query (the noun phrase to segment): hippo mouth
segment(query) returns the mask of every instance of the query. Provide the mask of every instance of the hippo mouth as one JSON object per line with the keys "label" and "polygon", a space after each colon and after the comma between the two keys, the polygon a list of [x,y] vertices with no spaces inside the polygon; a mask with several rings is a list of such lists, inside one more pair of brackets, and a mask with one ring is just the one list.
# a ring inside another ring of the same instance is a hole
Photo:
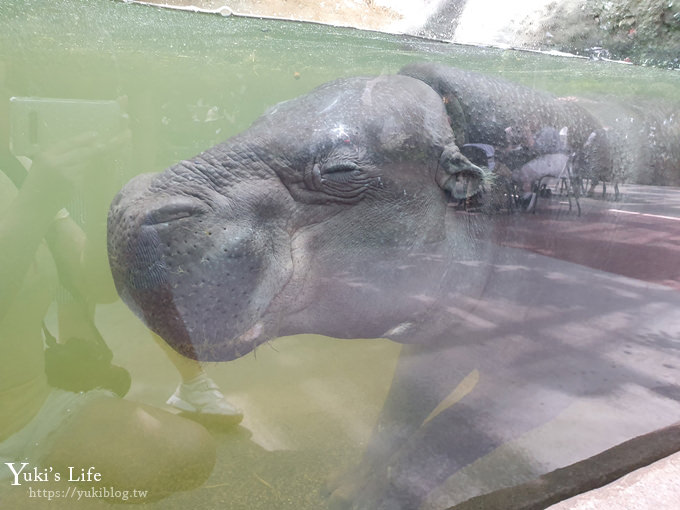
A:
{"label": "hippo mouth", "polygon": [[[280,278],[277,290],[262,284],[266,280],[267,264],[251,256],[241,256],[235,252],[225,257],[223,246],[198,260],[191,249],[185,253],[174,244],[170,250],[162,228],[156,226],[161,214],[153,214],[154,223],[144,224],[132,237],[117,245],[118,240],[112,235],[112,246],[119,248],[111,250],[110,262],[117,291],[125,303],[145,324],[177,352],[186,357],[200,361],[228,361],[244,356],[278,335],[282,303],[293,292],[288,278]],[[179,222],[190,216],[184,208],[163,208],[162,220]]]}
{"label": "hippo mouth", "polygon": [[230,361],[240,358],[256,350],[258,346],[271,340],[275,335],[267,334],[265,325],[263,321],[259,321],[245,332],[238,336],[229,340],[221,340],[214,342],[207,342],[201,343],[197,341],[190,340],[189,343],[182,343],[176,344],[170,339],[166,339],[167,343],[173,347],[179,353],[194,360],[207,362]]}
{"label": "hippo mouth", "polygon": [[[160,336],[171,347],[181,355],[199,361],[228,361],[242,357],[276,336],[273,321],[268,319],[268,309],[264,309],[249,321],[244,319],[238,320],[238,329],[220,318],[228,314],[208,305],[188,303],[180,296],[174,295],[169,284],[153,288],[137,289],[126,287],[117,289],[123,300],[134,313],[144,322],[146,326]],[[202,313],[194,312],[198,308]]]}
{"label": "hippo mouth", "polygon": [[[153,331],[175,350],[184,356],[200,361],[228,361],[242,357],[277,335],[277,315],[273,310],[279,293],[267,298],[260,295],[257,281],[253,281],[231,268],[231,276],[219,261],[214,262],[212,267],[200,267],[204,274],[194,275],[197,270],[187,265],[181,270],[182,263],[170,261],[162,257],[147,263],[145,271],[129,267],[113,274],[120,295],[133,312]],[[221,275],[210,280],[210,275]]]}
{"label": "hippo mouth", "polygon": [[177,240],[168,225],[174,228],[183,221],[201,214],[200,210],[181,204],[172,204],[153,212],[135,229],[110,231],[110,262],[115,284],[120,297],[138,317],[176,351],[184,356],[201,361],[223,361],[235,359],[248,353],[274,336],[275,321],[270,312],[273,297],[261,291],[261,280],[267,264],[251,255],[245,256],[246,246],[225,253],[225,244],[218,242],[210,252],[197,257],[192,240]]}

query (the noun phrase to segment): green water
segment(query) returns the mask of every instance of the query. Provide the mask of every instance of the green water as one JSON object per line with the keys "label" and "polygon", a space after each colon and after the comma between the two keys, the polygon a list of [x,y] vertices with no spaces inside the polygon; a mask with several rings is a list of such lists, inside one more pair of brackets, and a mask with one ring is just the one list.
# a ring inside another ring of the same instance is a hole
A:
{"label": "green water", "polygon": [[[104,0],[9,0],[0,5],[0,165],[17,165],[9,151],[12,121],[9,97],[60,98],[79,100],[120,100],[130,135],[102,160],[90,166],[71,200],[82,208],[77,219],[91,241],[95,273],[89,276],[104,297],[85,296],[101,334],[114,353],[114,361],[132,373],[132,386],[126,398],[161,407],[180,379],[177,371],[138,320],[113,296],[105,254],[105,220],[109,202],[123,182],[140,173],[158,171],[240,132],[273,104],[302,94],[322,83],[341,76],[392,73],[411,61],[429,60],[500,75],[559,95],[603,93],[623,97],[638,95],[676,100],[680,97],[680,73],[522,52],[456,46],[410,38],[309,24],[195,14]],[[202,488],[168,497],[157,508],[318,509],[326,505],[318,491],[329,476],[358,462],[389,386],[399,347],[387,341],[346,342],[303,336],[279,340],[238,361],[205,368],[232,401],[246,412],[242,428],[217,434],[217,466]],[[39,330],[39,303],[14,302],[13,310]],[[25,489],[1,487],[6,496],[27,509],[38,503],[26,497]],[[80,109],[75,123],[84,130],[98,130],[106,119],[89,119]],[[55,335],[59,328],[58,305],[53,303],[44,313],[47,326]],[[83,508],[107,506],[91,500],[80,503]],[[21,353],[16,350],[0,354],[6,360]]]}

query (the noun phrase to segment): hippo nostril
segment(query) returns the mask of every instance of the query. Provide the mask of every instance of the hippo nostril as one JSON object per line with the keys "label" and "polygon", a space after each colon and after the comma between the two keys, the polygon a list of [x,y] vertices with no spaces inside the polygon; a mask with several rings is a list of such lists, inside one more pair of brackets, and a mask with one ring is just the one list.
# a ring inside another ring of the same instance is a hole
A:
{"label": "hippo nostril", "polygon": [[148,225],[154,225],[162,223],[167,223],[185,218],[202,214],[207,212],[204,207],[194,202],[175,202],[163,206],[148,213],[144,223]]}

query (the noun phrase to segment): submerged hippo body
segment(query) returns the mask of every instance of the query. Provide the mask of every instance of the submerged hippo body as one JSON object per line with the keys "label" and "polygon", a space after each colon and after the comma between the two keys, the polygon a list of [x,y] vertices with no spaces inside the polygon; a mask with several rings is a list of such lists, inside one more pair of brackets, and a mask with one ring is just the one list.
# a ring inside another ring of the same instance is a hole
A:
{"label": "submerged hippo body", "polygon": [[[314,333],[341,338],[386,337],[405,344],[385,406],[360,469],[335,488],[334,500],[364,510],[439,508],[495,488],[516,483],[598,452],[620,439],[606,423],[584,423],[591,430],[605,429],[602,442],[536,441],[515,456],[505,453],[508,466],[490,474],[475,461],[559,416],[578,396],[604,393],[637,377],[616,371],[611,363],[593,366],[626,343],[647,317],[639,304],[632,324],[622,331],[589,315],[590,308],[613,313],[632,305],[624,300],[635,294],[618,281],[585,291],[574,282],[593,280],[585,269],[570,269],[568,276],[557,262],[518,250],[502,249],[490,241],[493,223],[448,208],[450,196],[460,199],[474,195],[484,184],[487,173],[460,154],[463,144],[487,144],[501,151],[512,142],[520,165],[542,153],[527,141],[544,128],[567,134],[566,147],[572,153],[588,152],[592,133],[601,128],[593,116],[576,104],[500,80],[435,65],[421,64],[405,67],[399,75],[336,80],[296,99],[275,106],[241,134],[159,174],[139,176],[126,185],[113,202],[109,218],[109,257],[119,295],[142,320],[180,353],[198,360],[223,361],[241,357],[269,339],[289,334]],[[544,333],[541,320],[554,310],[574,313],[582,330],[593,322],[598,344],[569,346],[570,337]],[[668,295],[644,298],[657,303],[655,321]]]}

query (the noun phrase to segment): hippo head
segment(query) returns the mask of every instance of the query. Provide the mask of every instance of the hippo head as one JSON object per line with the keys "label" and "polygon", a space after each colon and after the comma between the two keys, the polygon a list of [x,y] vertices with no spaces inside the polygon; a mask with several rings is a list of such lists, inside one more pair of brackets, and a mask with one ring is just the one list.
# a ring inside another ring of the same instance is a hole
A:
{"label": "hippo head", "polygon": [[422,81],[404,76],[341,79],[324,85],[305,96],[274,106],[243,133],[161,173],[141,175],[129,182],[113,201],[109,216],[109,258],[118,293],[136,314],[178,352],[195,359],[218,361],[238,358],[272,337],[288,334],[316,333],[343,338],[388,336],[429,304],[420,289],[436,287],[442,275],[434,269],[445,232],[446,192],[460,198],[475,194],[483,173],[458,152],[441,97]]}

